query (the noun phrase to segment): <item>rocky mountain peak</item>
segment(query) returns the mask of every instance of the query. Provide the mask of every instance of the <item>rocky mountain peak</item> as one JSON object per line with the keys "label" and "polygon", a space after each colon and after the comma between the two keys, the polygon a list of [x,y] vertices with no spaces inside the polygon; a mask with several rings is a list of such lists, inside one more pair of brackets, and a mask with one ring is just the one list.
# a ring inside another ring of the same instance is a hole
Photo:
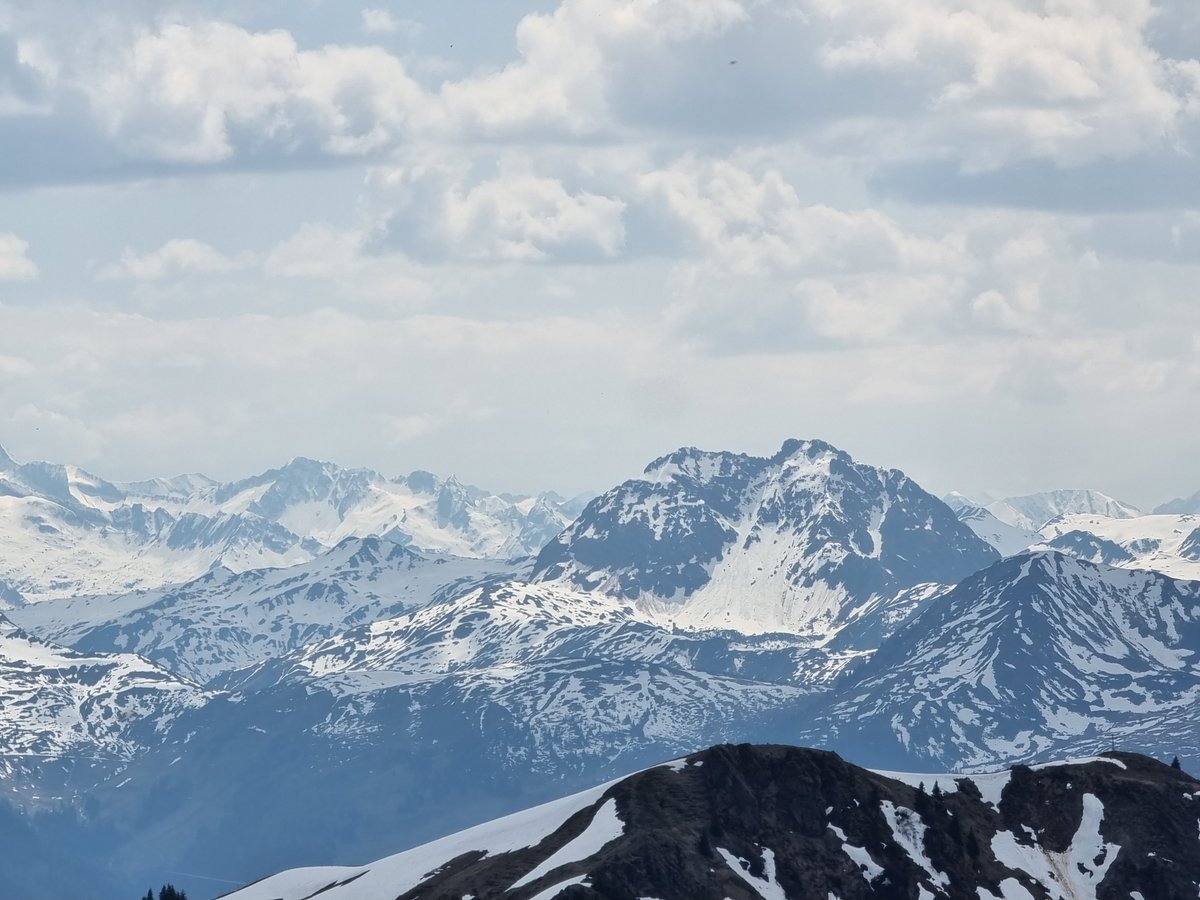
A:
{"label": "rocky mountain peak", "polygon": [[998,556],[947,508],[900,472],[863,465],[825,442],[790,440],[770,458],[683,448],[650,463],[643,478],[628,481],[593,500],[573,523],[541,552],[535,576],[543,580],[566,579],[578,587],[601,590],[651,605],[666,603],[682,609],[688,626],[757,631],[834,628],[845,607],[925,582],[952,583],[995,560]]}
{"label": "rocky mountain peak", "polygon": [[1053,900],[1066,897],[1191,897],[1200,863],[1194,805],[1200,781],[1152,759],[1131,754],[976,776],[889,776],[850,765],[835,754],[785,745],[720,745],[602,787],[514,815],[358,868],[300,870],[275,876],[230,895],[230,900],[296,899],[319,895],[334,900],[364,900],[376,897],[528,897],[591,900],[644,897],[666,900],[760,900],[764,898],[1005,897]]}

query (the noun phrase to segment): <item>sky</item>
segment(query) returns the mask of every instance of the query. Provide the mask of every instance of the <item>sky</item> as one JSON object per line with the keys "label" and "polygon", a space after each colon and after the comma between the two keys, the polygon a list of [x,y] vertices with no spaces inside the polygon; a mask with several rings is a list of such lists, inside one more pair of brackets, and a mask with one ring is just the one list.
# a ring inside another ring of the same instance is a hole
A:
{"label": "sky", "polygon": [[770,454],[788,437],[822,438],[871,463],[902,468],[931,490],[995,496],[1062,487],[1092,487],[1145,506],[1200,489],[1200,60],[1200,6],[1192,0],[470,0],[359,5],[342,0],[0,1],[0,441],[15,458],[72,462],[117,480],[194,471],[233,479],[305,455],[397,474],[423,468],[500,491],[602,490],[679,445]]}

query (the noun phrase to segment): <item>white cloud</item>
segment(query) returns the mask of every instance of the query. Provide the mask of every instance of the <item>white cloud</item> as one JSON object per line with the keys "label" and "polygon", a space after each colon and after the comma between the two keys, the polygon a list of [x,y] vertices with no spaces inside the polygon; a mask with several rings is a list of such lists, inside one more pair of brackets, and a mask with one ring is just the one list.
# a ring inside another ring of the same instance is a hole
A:
{"label": "white cloud", "polygon": [[560,180],[523,171],[501,172],[497,177],[470,183],[462,172],[443,165],[393,170],[377,173],[375,181],[394,201],[378,240],[413,256],[481,262],[513,262],[594,261],[614,258],[621,252],[625,238],[623,216],[626,205],[622,199],[581,190],[571,190]]}
{"label": "white cloud", "polygon": [[193,239],[171,239],[156,250],[140,255],[127,248],[116,263],[109,264],[99,271],[97,277],[104,280],[114,280],[125,279],[143,281],[157,280],[184,274],[211,274],[227,272],[246,266],[250,261],[248,257],[234,258],[225,255],[207,243]]}
{"label": "white cloud", "polygon": [[400,60],[378,48],[330,45],[318,50],[301,50],[287,31],[251,32],[219,21],[193,24],[174,23],[140,35],[133,47],[114,56],[99,73],[86,73],[80,84],[104,130],[128,153],[136,157],[195,163],[212,163],[270,148],[277,153],[360,155],[384,149],[403,137],[412,116],[423,107],[421,90],[408,76]]}
{"label": "white cloud", "polygon": [[0,232],[0,281],[27,281],[36,279],[39,274],[38,266],[28,257],[29,243],[17,235],[9,232]]}
{"label": "white cloud", "polygon": [[401,33],[409,35],[417,34],[421,29],[419,23],[409,19],[397,19],[389,10],[378,8],[367,8],[362,11],[362,26],[364,31],[370,34],[396,34]]}
{"label": "white cloud", "polygon": [[0,355],[0,375],[6,378],[15,379],[32,375],[35,371],[33,365],[27,360],[19,356],[12,356]]}
{"label": "white cloud", "polygon": [[107,441],[104,435],[77,416],[54,409],[27,402],[19,405],[5,416],[9,428],[36,434],[39,446],[51,448],[51,453],[63,454],[70,453],[80,462],[86,462],[96,458],[105,448]]}
{"label": "white cloud", "polygon": [[769,167],[759,175],[728,160],[701,160],[689,157],[667,168],[648,172],[639,178],[639,189],[649,202],[661,204],[674,219],[676,227],[689,234],[699,254],[721,266],[741,274],[756,275],[785,272],[828,272],[910,268],[956,268],[964,252],[960,241],[952,236],[936,241],[907,233],[885,214],[873,209],[848,212],[823,204],[805,204],[779,171]]}
{"label": "white cloud", "polygon": [[455,130],[488,135],[500,135],[543,130],[578,135],[602,133],[619,124],[619,111],[610,110],[608,91],[614,65],[630,47],[670,53],[670,47],[722,31],[748,17],[747,5],[739,0],[628,0],[618,3],[607,0],[565,0],[550,14],[531,14],[522,19],[516,33],[518,59],[502,70],[445,84],[441,92],[446,118]]}
{"label": "white cloud", "polygon": [[885,139],[888,128],[896,140],[888,151],[903,155],[903,141],[920,152],[950,151],[962,156],[971,167],[990,167],[1025,158],[1047,159],[1066,164],[1171,145],[1187,105],[1196,101],[1196,87],[1185,82],[1191,64],[1163,59],[1147,45],[1146,30],[1156,11],[1148,0],[1064,0],[1050,4],[1026,0],[809,0],[806,7],[830,29],[822,59],[832,76],[851,71],[875,71],[912,82],[929,111],[906,122],[886,121],[860,135],[865,139]]}
{"label": "white cloud", "polygon": [[264,265],[267,275],[297,278],[325,278],[352,273],[359,267],[361,238],[358,234],[340,231],[324,223],[304,223],[293,235],[275,247],[268,256]]}
{"label": "white cloud", "polygon": [[[64,90],[82,94],[100,131],[118,152],[135,159],[201,164],[247,159],[347,157],[386,153],[413,143],[582,138],[618,143],[635,140],[778,134],[830,153],[872,160],[953,159],[975,169],[1034,159],[1069,165],[1153,149],[1170,152],[1187,146],[1186,126],[1200,121],[1200,61],[1162,57],[1147,42],[1157,8],[1147,0],[873,0],[562,0],[551,12],[525,15],[516,28],[513,59],[501,68],[460,67],[436,89],[424,90],[401,59],[381,48],[348,44],[305,49],[288,30],[253,31],[220,21],[162,21],[122,40],[129,26],[106,35],[101,52],[77,52],[43,34],[23,38],[21,63],[39,83],[53,72],[64,111],[76,107]],[[368,34],[411,33],[416,26],[379,6],[358,11]],[[437,61],[413,57],[416,72]]]}

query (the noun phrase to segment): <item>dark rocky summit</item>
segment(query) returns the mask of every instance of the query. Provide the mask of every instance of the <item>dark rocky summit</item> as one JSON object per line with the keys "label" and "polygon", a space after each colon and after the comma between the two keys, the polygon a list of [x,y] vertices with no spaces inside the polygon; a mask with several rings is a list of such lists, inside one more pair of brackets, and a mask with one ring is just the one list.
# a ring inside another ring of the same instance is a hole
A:
{"label": "dark rocky summit", "polygon": [[[418,885],[401,884],[400,899],[595,900],[809,900],[885,898],[967,900],[1089,898],[1107,900],[1196,898],[1200,879],[1200,781],[1173,767],[1135,754],[1115,753],[1090,760],[980,776],[950,775],[895,778],[853,766],[829,752],[774,745],[721,745],[669,765],[652,768],[615,783],[568,817],[558,829],[531,847],[488,855],[459,840],[454,857],[427,868]],[[326,886],[323,899],[350,900],[374,895],[382,885],[375,876],[407,859],[404,853]]]}

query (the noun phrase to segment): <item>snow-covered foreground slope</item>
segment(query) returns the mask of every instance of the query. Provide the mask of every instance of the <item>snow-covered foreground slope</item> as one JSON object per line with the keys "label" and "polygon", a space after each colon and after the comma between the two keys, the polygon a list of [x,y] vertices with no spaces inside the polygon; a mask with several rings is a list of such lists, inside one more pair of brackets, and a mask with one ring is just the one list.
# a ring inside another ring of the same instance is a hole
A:
{"label": "snow-covered foreground slope", "polygon": [[732,629],[748,634],[787,632],[828,640],[866,605],[925,582],[952,583],[997,559],[997,554],[956,518],[951,509],[899,472],[858,464],[843,452],[819,441],[788,441],[773,458],[683,449],[649,464],[642,479],[628,481],[589,503],[578,519],[539,554],[535,578],[632,599],[664,620],[689,629]]}
{"label": "snow-covered foreground slope", "polygon": [[834,755],[790,746],[719,746],[564,799],[494,821],[367,865],[289,870],[229,894],[227,900],[391,900],[410,897],[589,898],[655,897],[664,900],[805,900],[809,898],[978,897],[982,900],[1095,900],[1099,897],[1186,897],[1200,890],[1199,781],[1152,760],[1127,754],[984,776],[889,776],[850,766]]}
{"label": "snow-covered foreground slope", "polygon": [[27,601],[125,592],[192,580],[216,565],[235,570],[303,563],[350,536],[382,535],[417,549],[460,556],[502,559],[533,554],[570,522],[582,505],[582,498],[570,501],[548,492],[536,498],[493,494],[421,471],[392,480],[367,469],[349,469],[301,458],[252,478],[225,484],[197,475],[124,484],[107,481],[75,467],[43,463],[16,464],[0,449],[0,599],[7,608]]}
{"label": "snow-covered foreground slope", "polygon": [[1091,515],[1076,515],[1062,516],[1047,523],[1041,531],[1045,545],[1089,560],[1126,568],[1154,570],[1178,579],[1200,580],[1200,515],[1150,515],[1133,518],[1115,518]]}
{"label": "snow-covered foreground slope", "polygon": [[349,538],[312,561],[285,568],[255,569],[237,573],[221,567],[181,586],[107,597],[85,597],[33,604],[10,612],[14,621],[43,638],[84,650],[136,652],[183,676],[199,682],[270,659],[362,623],[395,616],[424,605],[437,597],[464,591],[477,582],[514,573],[514,566],[498,561],[425,555],[381,537]]}
{"label": "snow-covered foreground slope", "polygon": [[[353,884],[353,890],[345,893],[346,898],[380,897],[389,900],[417,886],[427,875],[466,853],[481,853],[486,856],[511,852],[536,845],[558,830],[567,819],[594,806],[611,786],[612,782],[471,828],[366,866],[312,868],[295,870],[272,876],[227,896],[243,900],[282,900],[293,897],[305,899],[324,890],[343,890]],[[329,888],[340,882],[343,888]]]}
{"label": "snow-covered foreground slope", "polygon": [[1200,583],[1175,581],[1160,574],[1095,565],[1057,552],[1032,552],[1004,560],[935,598],[902,626],[802,732],[806,740],[856,751],[865,760],[906,758],[914,764],[973,768],[1012,760],[1045,758],[1066,752],[1090,752],[1107,745],[1197,756],[1200,746]]}

